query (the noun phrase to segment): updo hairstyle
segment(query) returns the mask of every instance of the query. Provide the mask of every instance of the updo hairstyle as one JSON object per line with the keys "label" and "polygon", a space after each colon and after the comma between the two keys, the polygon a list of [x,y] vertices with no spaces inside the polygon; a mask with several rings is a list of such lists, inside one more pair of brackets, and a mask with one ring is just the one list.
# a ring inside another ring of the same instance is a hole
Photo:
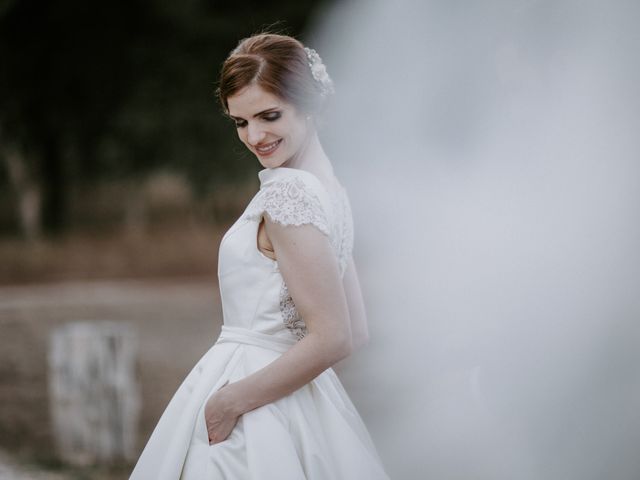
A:
{"label": "updo hairstyle", "polygon": [[316,117],[324,111],[327,98],[321,94],[321,89],[311,72],[304,46],[301,42],[290,36],[272,33],[259,33],[241,40],[223,63],[216,94],[225,114],[229,113],[227,99],[246,87],[255,83],[268,92],[293,105],[299,112]]}

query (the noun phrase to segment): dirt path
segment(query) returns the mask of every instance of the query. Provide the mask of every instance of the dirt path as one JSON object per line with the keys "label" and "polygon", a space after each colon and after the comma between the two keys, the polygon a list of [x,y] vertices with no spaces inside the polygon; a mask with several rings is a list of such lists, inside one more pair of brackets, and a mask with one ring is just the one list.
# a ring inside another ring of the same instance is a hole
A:
{"label": "dirt path", "polygon": [[112,320],[129,323],[138,336],[138,376],[142,389],[143,404],[139,426],[139,449],[143,445],[176,388],[201,355],[211,346],[217,337],[221,320],[218,286],[213,279],[207,277],[165,281],[112,281],[66,282],[36,285],[0,287],[0,446],[6,453],[0,457],[0,480],[15,478],[57,478],[53,477],[36,477],[34,472],[23,475],[6,455],[21,451],[21,457],[33,458],[34,462],[48,464],[55,460],[48,408],[47,369],[47,353],[50,333],[57,327],[72,321]]}
{"label": "dirt path", "polygon": [[62,474],[46,472],[18,465],[13,461],[9,455],[4,452],[0,452],[0,480],[71,480],[71,477]]}

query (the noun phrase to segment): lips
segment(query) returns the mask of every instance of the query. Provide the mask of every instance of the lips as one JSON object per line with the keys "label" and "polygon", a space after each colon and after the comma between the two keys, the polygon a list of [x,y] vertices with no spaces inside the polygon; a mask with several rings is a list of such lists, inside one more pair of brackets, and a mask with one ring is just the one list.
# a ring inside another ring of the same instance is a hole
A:
{"label": "lips", "polygon": [[282,141],[282,139],[261,146],[257,146],[255,147],[257,152],[262,155],[268,155],[274,152],[278,147]]}

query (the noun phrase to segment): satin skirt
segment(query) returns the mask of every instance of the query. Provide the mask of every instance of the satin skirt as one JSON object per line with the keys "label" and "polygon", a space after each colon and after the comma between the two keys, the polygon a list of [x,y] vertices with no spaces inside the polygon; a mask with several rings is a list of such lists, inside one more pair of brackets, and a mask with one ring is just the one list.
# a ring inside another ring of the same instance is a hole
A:
{"label": "satin skirt", "polygon": [[191,370],[171,400],[153,432],[130,477],[134,480],[224,480],[247,480],[268,479],[291,480],[388,479],[366,427],[334,371],[330,368],[291,394],[241,415],[229,438],[209,446],[204,410],[208,398],[228,381],[233,383],[271,363],[297,341],[293,337],[270,335],[244,328],[223,325],[220,337]]}

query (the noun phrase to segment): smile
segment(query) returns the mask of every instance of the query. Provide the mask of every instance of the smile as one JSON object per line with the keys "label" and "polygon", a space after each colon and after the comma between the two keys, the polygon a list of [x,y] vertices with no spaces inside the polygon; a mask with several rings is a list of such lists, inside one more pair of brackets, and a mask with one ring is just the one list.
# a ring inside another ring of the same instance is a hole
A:
{"label": "smile", "polygon": [[266,145],[259,147],[255,147],[258,152],[262,155],[268,155],[275,151],[282,141],[282,139],[280,139],[276,141]]}

